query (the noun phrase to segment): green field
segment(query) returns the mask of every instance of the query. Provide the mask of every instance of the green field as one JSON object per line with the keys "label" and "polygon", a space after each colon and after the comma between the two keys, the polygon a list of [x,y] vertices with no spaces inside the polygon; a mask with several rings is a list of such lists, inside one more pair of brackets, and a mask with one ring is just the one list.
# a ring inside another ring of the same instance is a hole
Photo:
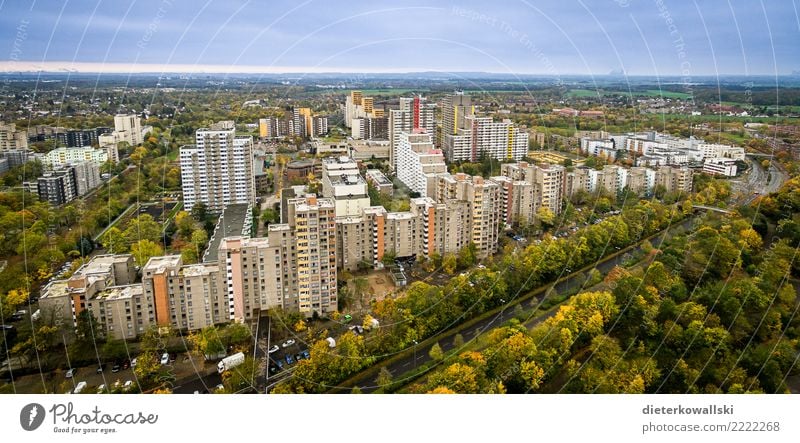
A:
{"label": "green field", "polygon": [[[569,91],[567,95],[570,97],[579,98],[588,98],[597,97],[599,93],[601,96],[624,95],[629,95],[628,91],[610,91],[581,89],[574,89]],[[659,97],[679,99],[686,99],[691,98],[691,95],[687,93],[670,91],[647,90],[645,91],[632,91],[632,95],[636,96]]]}

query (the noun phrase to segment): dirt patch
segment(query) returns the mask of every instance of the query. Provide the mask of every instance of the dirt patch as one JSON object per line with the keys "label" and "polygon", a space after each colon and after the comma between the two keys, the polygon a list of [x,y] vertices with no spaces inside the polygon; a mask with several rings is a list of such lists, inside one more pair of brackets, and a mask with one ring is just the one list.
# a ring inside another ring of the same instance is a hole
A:
{"label": "dirt patch", "polygon": [[380,270],[372,273],[366,277],[369,285],[370,298],[378,301],[392,295],[397,289],[394,284],[388,271],[384,270]]}

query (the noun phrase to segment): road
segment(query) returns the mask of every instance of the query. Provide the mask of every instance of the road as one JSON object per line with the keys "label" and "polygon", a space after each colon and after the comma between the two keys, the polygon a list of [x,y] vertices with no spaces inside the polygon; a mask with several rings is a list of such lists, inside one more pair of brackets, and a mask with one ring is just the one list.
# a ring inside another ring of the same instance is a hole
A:
{"label": "road", "polygon": [[[459,327],[457,326],[454,330],[442,332],[439,337],[447,335],[447,339],[430,338],[422,344],[413,348],[410,354],[392,361],[386,365],[396,382],[404,380],[404,375],[419,366],[431,361],[429,354],[431,347],[437,341],[444,352],[454,349],[452,336]],[[504,324],[515,317],[514,308],[515,302],[511,302],[495,315],[457,331],[467,342]],[[585,272],[592,268],[586,267],[572,274],[565,276],[552,287],[560,294],[580,289],[586,280]],[[636,246],[626,250],[624,254],[618,254],[611,257],[599,260],[593,267],[605,275],[616,266],[623,262],[626,254],[641,251],[642,247],[642,241]],[[374,383],[381,366],[380,364],[364,370],[356,376],[359,381],[358,385],[362,392],[367,393],[376,391],[379,387]],[[687,229],[691,227],[694,217],[690,217],[682,222],[658,234],[650,240],[651,244],[656,247],[660,246],[668,232],[681,228]],[[526,322],[526,326],[533,327],[556,313],[558,309],[554,309],[546,314]],[[538,306],[542,300],[538,295],[521,302],[524,308],[533,308]],[[341,385],[329,392],[334,393],[349,393],[352,389],[352,385]],[[536,293],[543,293],[547,286],[533,291],[523,297]]]}

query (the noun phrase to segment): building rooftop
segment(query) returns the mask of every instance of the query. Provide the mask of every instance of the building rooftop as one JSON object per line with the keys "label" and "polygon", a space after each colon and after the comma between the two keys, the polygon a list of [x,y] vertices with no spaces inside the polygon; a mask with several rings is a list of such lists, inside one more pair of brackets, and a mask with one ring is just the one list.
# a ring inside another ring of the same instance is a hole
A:
{"label": "building rooftop", "polygon": [[386,176],[383,172],[377,169],[370,169],[366,171],[366,175],[382,185],[388,185],[393,184]]}
{"label": "building rooftop", "polygon": [[81,266],[75,273],[74,275],[81,274],[85,275],[101,273],[109,273],[113,271],[113,266],[116,264],[127,264],[132,258],[132,254],[105,254],[93,257],[90,261]]}
{"label": "building rooftop", "polygon": [[168,267],[179,267],[181,264],[181,255],[168,255],[166,256],[159,256],[150,258],[143,268],[143,272],[161,273]]}
{"label": "building rooftop", "polygon": [[69,294],[71,292],[69,288],[67,280],[54,280],[47,284],[41,291],[40,299],[48,298],[52,298]]}
{"label": "building rooftop", "polygon": [[218,271],[219,267],[216,263],[201,263],[188,265],[183,266],[180,270],[181,274],[187,277],[206,275],[210,273]]}
{"label": "building rooftop", "polygon": [[361,176],[357,174],[344,174],[340,175],[328,177],[332,186],[345,185],[351,185],[366,184],[365,180]]}
{"label": "building rooftop", "polygon": [[122,299],[129,299],[135,296],[139,296],[143,295],[143,285],[139,284],[132,284],[134,285],[116,286],[110,287],[96,294],[92,299],[95,300],[101,300],[112,301]]}
{"label": "building rooftop", "polygon": [[225,207],[222,214],[221,214],[203,257],[203,262],[208,263],[217,261],[218,250],[222,239],[226,237],[243,236],[249,237],[252,222],[250,208],[249,204],[232,204]]}

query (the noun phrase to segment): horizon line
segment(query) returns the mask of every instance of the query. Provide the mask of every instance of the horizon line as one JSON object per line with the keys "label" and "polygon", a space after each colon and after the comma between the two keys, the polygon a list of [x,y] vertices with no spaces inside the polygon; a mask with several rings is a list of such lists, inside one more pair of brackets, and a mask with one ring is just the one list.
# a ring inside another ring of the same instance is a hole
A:
{"label": "horizon line", "polygon": [[613,70],[600,73],[563,73],[541,72],[504,72],[462,69],[454,70],[443,70],[427,68],[414,68],[410,67],[381,69],[372,68],[366,69],[335,67],[326,68],[290,66],[193,64],[179,64],[95,62],[46,61],[42,62],[10,60],[2,60],[0,64],[0,75],[29,73],[68,74],[222,74],[230,75],[239,74],[284,75],[335,74],[416,74],[422,73],[437,74],[483,74],[517,76],[538,76],[556,78],[564,76],[633,77],[686,77],[691,82],[690,78],[731,76],[760,77],[766,76],[773,77],[795,76],[800,75],[800,71],[793,70],[789,73],[731,73],[709,74],[699,73],[689,76],[678,73],[630,73]]}

